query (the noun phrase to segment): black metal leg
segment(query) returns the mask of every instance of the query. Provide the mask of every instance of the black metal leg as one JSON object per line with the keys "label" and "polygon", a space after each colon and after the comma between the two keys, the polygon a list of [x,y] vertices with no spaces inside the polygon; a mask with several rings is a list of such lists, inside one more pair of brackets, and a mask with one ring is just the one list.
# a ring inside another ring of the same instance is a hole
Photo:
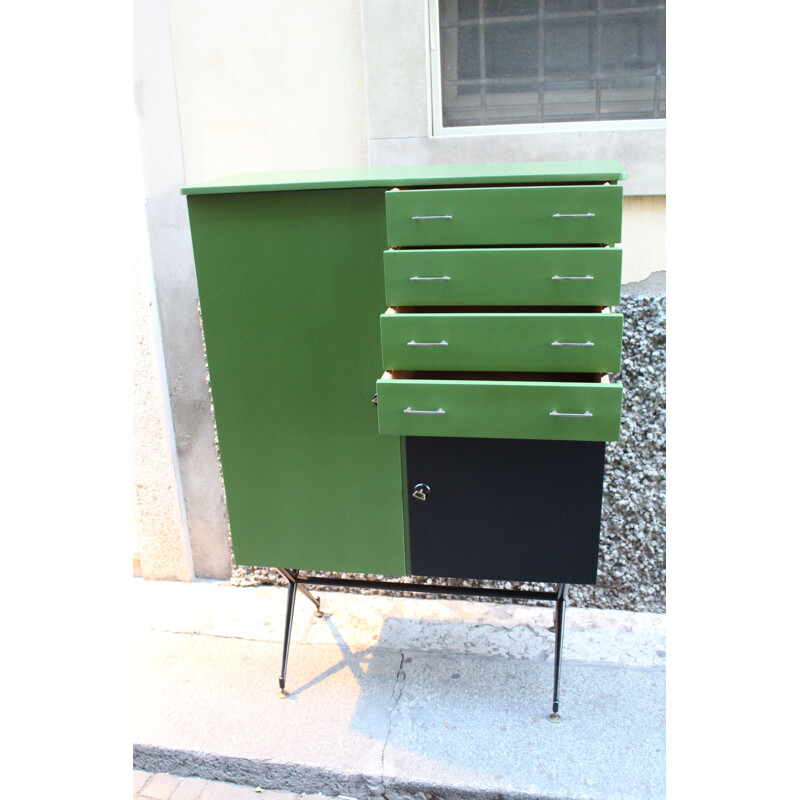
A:
{"label": "black metal leg", "polygon": [[550,718],[556,720],[561,719],[558,715],[559,705],[559,693],[561,666],[561,660],[564,632],[564,619],[566,607],[567,584],[558,584],[555,612],[555,647],[554,670],[553,712]]}
{"label": "black metal leg", "polygon": [[288,597],[283,652],[282,667],[281,674],[279,678],[280,696],[284,697],[288,696],[285,687],[291,631],[296,594],[298,583],[294,580],[290,580],[288,586]]}
{"label": "black metal leg", "polygon": [[285,698],[289,694],[285,688],[289,649],[295,601],[298,588],[316,606],[315,616],[320,617],[324,616],[320,606],[320,600],[314,597],[303,584],[298,582],[299,571],[276,567],[277,571],[288,581],[288,594],[283,653],[281,674],[279,678],[280,697]]}
{"label": "black metal leg", "polygon": [[297,585],[299,590],[310,600],[313,602],[316,607],[314,614],[317,617],[323,617],[324,615],[321,609],[320,600],[312,595],[306,588],[303,584],[298,583]]}

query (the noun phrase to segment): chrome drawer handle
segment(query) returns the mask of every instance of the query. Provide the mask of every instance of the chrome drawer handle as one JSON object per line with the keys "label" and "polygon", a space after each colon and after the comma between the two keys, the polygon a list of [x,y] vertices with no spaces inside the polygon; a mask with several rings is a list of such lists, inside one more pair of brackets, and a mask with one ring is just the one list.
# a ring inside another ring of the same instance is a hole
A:
{"label": "chrome drawer handle", "polygon": [[407,343],[407,346],[420,346],[424,347],[435,346],[448,346],[448,342],[443,340],[440,342],[417,342],[412,340]]}
{"label": "chrome drawer handle", "polygon": [[550,346],[561,347],[585,347],[594,346],[594,342],[589,341],[583,342],[565,342],[553,341]]}
{"label": "chrome drawer handle", "polygon": [[551,411],[549,415],[553,417],[561,417],[584,418],[589,418],[594,417],[592,413],[588,411],[581,413],[565,413],[559,412],[555,411]]}
{"label": "chrome drawer handle", "polygon": [[553,218],[591,218],[595,216],[595,214],[591,212],[582,213],[564,214],[560,213],[552,214]]}
{"label": "chrome drawer handle", "polygon": [[432,216],[413,216],[411,221],[434,220],[444,220],[453,219],[452,215],[434,215]]}
{"label": "chrome drawer handle", "polygon": [[424,277],[414,276],[409,278],[410,281],[448,281],[452,279],[449,276],[433,277]]}
{"label": "chrome drawer handle", "polygon": [[587,275],[585,276],[552,276],[552,280],[560,281],[565,280],[594,280],[593,275]]}
{"label": "chrome drawer handle", "polygon": [[435,410],[415,410],[410,407],[407,408],[402,412],[408,414],[433,415],[442,415],[446,413],[442,408]]}

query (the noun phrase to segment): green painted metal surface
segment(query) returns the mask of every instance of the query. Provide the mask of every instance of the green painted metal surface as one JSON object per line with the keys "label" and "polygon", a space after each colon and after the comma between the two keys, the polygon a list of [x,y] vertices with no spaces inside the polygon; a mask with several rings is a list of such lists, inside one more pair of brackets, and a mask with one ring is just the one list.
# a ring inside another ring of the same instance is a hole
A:
{"label": "green painted metal surface", "polygon": [[585,372],[612,372],[620,369],[622,314],[454,313],[390,313],[381,316],[381,334],[384,370],[405,370]]}
{"label": "green painted metal surface", "polygon": [[475,245],[584,244],[615,244],[621,240],[622,186],[603,186],[485,187],[445,189],[417,189],[390,191],[386,193],[386,205],[389,247],[418,247]]}
{"label": "green painted metal surface", "polygon": [[389,250],[384,253],[384,266],[387,305],[415,306],[501,306],[505,305],[600,306],[617,305],[620,301],[622,249],[618,247],[569,248],[543,248],[490,248]]}
{"label": "green painted metal surface", "polygon": [[626,174],[617,162],[608,160],[563,162],[532,162],[466,165],[462,164],[348,168],[251,173],[231,176],[186,187],[181,190],[186,195],[320,189],[439,185],[468,185],[518,183],[616,182],[625,178]]}
{"label": "green painted metal surface", "polygon": [[383,189],[190,196],[189,211],[218,437],[235,557],[239,564],[396,575],[406,574],[400,439],[377,436],[376,407],[371,401],[381,366],[378,316],[385,307],[381,255],[386,246]]}
{"label": "green painted metal surface", "polygon": [[[449,436],[524,439],[610,441],[619,439],[622,389],[618,384],[596,384],[543,382],[380,379],[377,383],[380,434],[412,436]],[[560,414],[578,414],[587,416],[552,416],[551,411]]]}

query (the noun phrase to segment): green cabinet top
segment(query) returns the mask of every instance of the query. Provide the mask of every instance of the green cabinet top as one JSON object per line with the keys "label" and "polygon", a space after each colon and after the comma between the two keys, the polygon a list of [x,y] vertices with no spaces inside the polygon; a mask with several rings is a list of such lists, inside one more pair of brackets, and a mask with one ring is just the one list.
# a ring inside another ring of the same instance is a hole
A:
{"label": "green cabinet top", "polygon": [[598,161],[536,162],[467,165],[461,164],[371,167],[253,173],[241,174],[184,187],[181,194],[211,194],[367,187],[503,184],[524,183],[616,182],[626,177],[624,170],[614,160]]}

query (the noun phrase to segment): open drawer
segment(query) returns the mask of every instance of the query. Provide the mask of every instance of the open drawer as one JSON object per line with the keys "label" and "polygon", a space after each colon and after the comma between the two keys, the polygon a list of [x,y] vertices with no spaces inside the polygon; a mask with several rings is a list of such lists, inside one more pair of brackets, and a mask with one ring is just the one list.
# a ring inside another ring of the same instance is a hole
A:
{"label": "open drawer", "polygon": [[453,370],[575,372],[617,372],[620,368],[622,315],[617,313],[482,313],[436,313],[423,307],[414,314],[415,309],[389,310],[380,319],[383,368],[389,370]]}
{"label": "open drawer", "polygon": [[389,247],[419,247],[473,245],[611,244],[621,242],[622,187],[614,185],[588,186],[519,186],[392,190],[386,193],[387,236]]}
{"label": "open drawer", "polygon": [[575,376],[567,375],[563,381],[556,375],[531,373],[528,377],[524,374],[468,373],[471,379],[452,378],[453,373],[430,373],[386,372],[377,382],[377,397],[379,433],[389,435],[592,441],[613,441],[619,438],[622,395],[622,385],[609,383],[598,376],[586,376],[586,382],[574,381]]}
{"label": "open drawer", "polygon": [[621,247],[478,247],[451,249],[436,248],[387,250],[384,254],[384,270],[387,304],[391,306],[467,306],[540,305],[563,306],[610,306],[620,304],[620,292],[622,252]]}

